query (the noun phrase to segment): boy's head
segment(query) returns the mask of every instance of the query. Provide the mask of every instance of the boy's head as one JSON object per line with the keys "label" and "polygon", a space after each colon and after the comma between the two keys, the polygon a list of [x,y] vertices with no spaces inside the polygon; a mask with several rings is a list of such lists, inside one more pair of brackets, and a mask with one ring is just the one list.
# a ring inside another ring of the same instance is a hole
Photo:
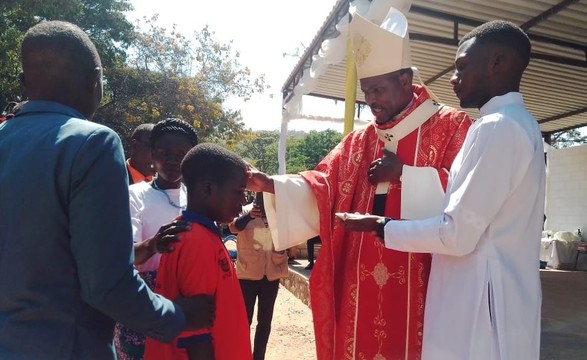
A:
{"label": "boy's head", "polygon": [[474,29],[461,40],[455,59],[455,72],[450,81],[457,96],[460,100],[460,106],[464,108],[480,108],[493,97],[505,94],[512,91],[519,91],[519,87],[523,73],[529,63],[531,51],[531,44],[528,37],[521,28],[510,22],[499,20],[495,20],[483,24]]}
{"label": "boy's head", "polygon": [[146,124],[141,124],[135,128],[131,136],[130,143],[130,153],[129,160],[132,166],[143,174],[146,175],[154,175],[155,171],[152,167],[152,158],[150,142],[150,135],[154,125],[150,123],[144,123]]}
{"label": "boy's head", "polygon": [[188,194],[188,202],[187,209],[204,215],[218,222],[230,222],[242,211],[242,207],[246,201],[245,190],[247,183],[247,164],[238,155],[215,144],[205,143],[193,147],[186,155],[181,164],[181,170]]}

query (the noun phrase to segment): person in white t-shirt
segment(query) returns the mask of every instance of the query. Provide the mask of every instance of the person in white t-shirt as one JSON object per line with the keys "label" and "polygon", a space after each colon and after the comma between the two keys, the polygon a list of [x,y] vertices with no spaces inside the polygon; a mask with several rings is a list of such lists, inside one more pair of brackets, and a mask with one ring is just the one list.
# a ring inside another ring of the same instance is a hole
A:
{"label": "person in white t-shirt", "polygon": [[[161,253],[172,251],[174,242],[179,241],[178,233],[188,230],[188,223],[175,220],[185,208],[187,203],[187,197],[186,188],[182,181],[180,166],[184,156],[193,146],[197,145],[197,135],[195,129],[186,122],[178,119],[171,118],[159,122],[153,128],[150,139],[153,166],[156,174],[151,182],[140,182],[129,186],[131,219],[132,223],[135,259],[134,263],[136,268],[149,287],[153,290]],[[143,359],[145,337],[125,327],[121,324],[116,324],[114,337],[118,358],[122,360],[137,359]]]}

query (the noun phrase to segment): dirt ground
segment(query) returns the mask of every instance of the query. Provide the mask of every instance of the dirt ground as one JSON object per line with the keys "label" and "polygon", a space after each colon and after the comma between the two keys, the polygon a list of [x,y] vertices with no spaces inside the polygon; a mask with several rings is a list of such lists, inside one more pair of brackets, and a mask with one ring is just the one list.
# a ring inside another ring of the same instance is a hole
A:
{"label": "dirt ground", "polygon": [[[275,306],[271,334],[268,342],[265,360],[311,360],[316,359],[312,317],[311,310],[300,300],[280,284],[280,286]],[[251,339],[254,339],[255,323],[254,319],[251,328]]]}

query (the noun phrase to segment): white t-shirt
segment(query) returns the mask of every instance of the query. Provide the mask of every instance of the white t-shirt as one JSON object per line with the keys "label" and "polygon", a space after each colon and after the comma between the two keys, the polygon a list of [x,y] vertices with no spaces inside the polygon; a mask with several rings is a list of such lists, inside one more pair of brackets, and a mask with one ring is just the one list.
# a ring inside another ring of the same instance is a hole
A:
{"label": "white t-shirt", "polygon": [[[180,215],[182,210],[171,205],[167,197],[162,191],[166,192],[170,200],[175,204],[183,206],[187,205],[187,194],[184,186],[178,189],[158,190],[154,189],[149,182],[140,182],[129,187],[131,220],[133,233],[133,242],[141,242],[155,235],[161,226],[170,222]],[[137,270],[141,272],[150,271],[156,271],[160,260],[161,254],[155,254],[151,258],[141,265],[136,266]]]}

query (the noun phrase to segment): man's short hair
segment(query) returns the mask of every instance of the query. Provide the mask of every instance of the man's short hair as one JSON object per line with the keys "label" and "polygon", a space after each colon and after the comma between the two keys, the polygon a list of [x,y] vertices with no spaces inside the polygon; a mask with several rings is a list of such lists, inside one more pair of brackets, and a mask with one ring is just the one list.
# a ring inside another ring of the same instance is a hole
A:
{"label": "man's short hair", "polygon": [[149,139],[150,142],[150,135],[154,127],[154,124],[150,123],[145,123],[137,126],[134,130],[131,136],[131,139],[136,139],[134,140],[142,141],[145,139]]}
{"label": "man's short hair", "polygon": [[175,118],[168,118],[155,124],[151,132],[150,141],[151,147],[154,148],[157,140],[162,136],[166,134],[176,134],[183,135],[191,144],[193,146],[197,145],[198,141],[196,130],[188,123],[182,120]]}
{"label": "man's short hair", "polygon": [[516,52],[523,62],[525,68],[528,64],[530,60],[531,50],[531,43],[529,38],[525,32],[518,26],[511,22],[502,20],[494,20],[483,24],[477,27],[463,37],[458,45],[473,38],[476,38],[476,43],[481,45],[492,44],[508,48]]}
{"label": "man's short hair", "polygon": [[211,181],[215,183],[223,184],[228,179],[234,176],[235,172],[247,172],[247,165],[241,157],[234,153],[218,145],[209,143],[203,143],[194,147],[187,153],[182,162],[181,167],[181,171],[185,182],[188,187],[195,183],[203,181]]}
{"label": "man's short hair", "polygon": [[101,61],[95,46],[87,35],[82,29],[75,25],[67,22],[59,21],[45,21],[34,26],[27,31],[24,36],[21,49],[21,56],[23,60],[23,67],[26,75],[27,70],[32,70],[26,68],[28,55],[32,53],[43,54],[44,58],[37,58],[32,66],[38,66],[43,65],[52,67],[61,66],[61,67],[75,65],[70,70],[78,69],[82,72],[95,69],[97,67],[101,67]]}

